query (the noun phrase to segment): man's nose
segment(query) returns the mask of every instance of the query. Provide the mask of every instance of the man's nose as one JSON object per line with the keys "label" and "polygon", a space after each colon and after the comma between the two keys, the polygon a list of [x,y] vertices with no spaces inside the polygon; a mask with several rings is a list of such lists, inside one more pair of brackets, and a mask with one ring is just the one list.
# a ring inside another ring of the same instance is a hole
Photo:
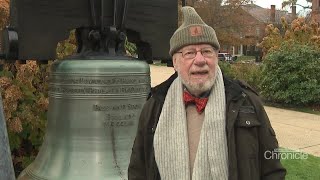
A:
{"label": "man's nose", "polygon": [[194,60],[194,64],[200,66],[202,66],[206,64],[206,60],[203,55],[202,55],[200,51],[198,51]]}

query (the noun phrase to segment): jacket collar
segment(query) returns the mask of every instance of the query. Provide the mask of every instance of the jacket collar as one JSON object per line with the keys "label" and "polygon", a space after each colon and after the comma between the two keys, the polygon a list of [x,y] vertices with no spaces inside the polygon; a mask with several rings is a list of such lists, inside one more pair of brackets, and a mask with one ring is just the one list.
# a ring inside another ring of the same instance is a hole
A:
{"label": "jacket collar", "polygon": [[224,80],[225,90],[226,97],[226,101],[227,103],[231,101],[229,100],[237,100],[242,97],[243,91],[241,87],[236,81],[232,80],[229,78],[225,76],[223,76]]}
{"label": "jacket collar", "polygon": [[[233,80],[223,75],[223,77],[225,88],[226,100],[227,104],[230,100],[236,100],[240,98],[243,92],[241,86]],[[168,90],[170,86],[177,76],[178,76],[176,71],[175,73],[165,81],[151,89],[151,96],[163,102],[164,102]]]}

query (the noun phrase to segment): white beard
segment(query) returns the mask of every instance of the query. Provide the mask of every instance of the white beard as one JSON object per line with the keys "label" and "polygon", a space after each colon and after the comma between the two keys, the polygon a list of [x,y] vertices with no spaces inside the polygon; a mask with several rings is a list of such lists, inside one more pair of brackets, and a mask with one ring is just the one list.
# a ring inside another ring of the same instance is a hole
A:
{"label": "white beard", "polygon": [[195,83],[191,83],[191,82],[187,80],[182,78],[179,74],[179,71],[178,74],[180,77],[184,86],[186,87],[191,94],[198,96],[203,93],[209,91],[213,86],[216,78],[216,74],[213,78],[208,79],[206,82],[197,84]]}

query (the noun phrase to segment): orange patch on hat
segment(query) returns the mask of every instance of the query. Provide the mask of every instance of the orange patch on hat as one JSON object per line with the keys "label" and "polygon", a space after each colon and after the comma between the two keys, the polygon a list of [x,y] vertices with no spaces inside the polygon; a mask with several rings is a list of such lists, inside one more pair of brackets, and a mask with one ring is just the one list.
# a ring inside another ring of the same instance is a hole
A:
{"label": "orange patch on hat", "polygon": [[190,35],[193,36],[201,36],[203,34],[203,30],[201,26],[191,26],[189,29]]}

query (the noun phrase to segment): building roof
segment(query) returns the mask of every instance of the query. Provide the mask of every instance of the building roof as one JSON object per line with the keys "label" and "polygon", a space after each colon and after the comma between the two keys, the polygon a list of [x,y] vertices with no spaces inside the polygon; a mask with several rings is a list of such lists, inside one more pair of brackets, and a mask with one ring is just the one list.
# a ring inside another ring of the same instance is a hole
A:
{"label": "building roof", "polygon": [[[255,4],[248,4],[240,6],[242,9],[247,12],[256,19],[261,22],[266,23],[270,23],[271,21],[271,9],[267,8],[263,8]],[[290,21],[291,19],[291,13],[288,13],[288,11],[282,10],[277,10],[276,8],[275,16],[275,20],[277,24],[280,24],[281,22],[281,17],[285,17],[287,21]]]}

